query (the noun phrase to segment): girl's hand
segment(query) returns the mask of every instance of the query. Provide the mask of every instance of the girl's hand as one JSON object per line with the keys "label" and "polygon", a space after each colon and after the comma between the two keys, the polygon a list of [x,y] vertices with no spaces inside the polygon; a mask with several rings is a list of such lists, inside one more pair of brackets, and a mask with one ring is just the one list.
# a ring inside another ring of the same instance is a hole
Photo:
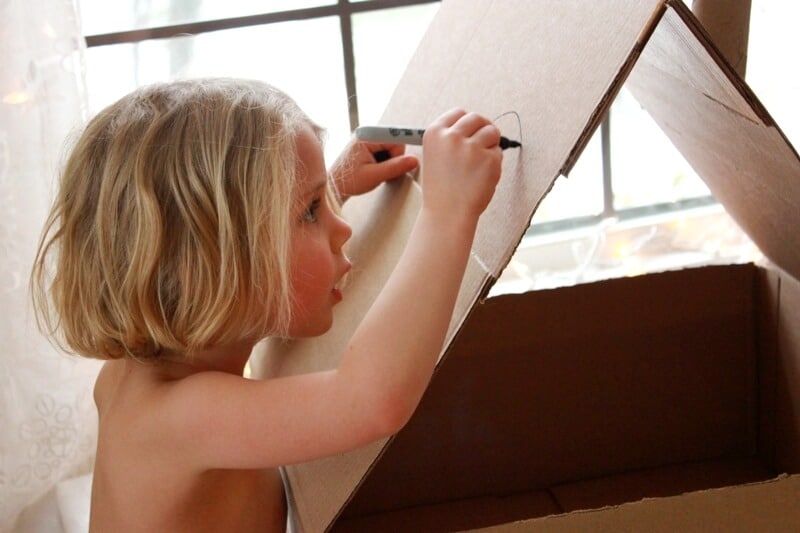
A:
{"label": "girl's hand", "polygon": [[[334,187],[341,203],[351,196],[365,193],[371,191],[381,183],[401,176],[415,169],[419,163],[415,156],[404,155],[405,146],[401,144],[390,144],[372,143],[358,140],[354,137],[348,144],[332,166],[330,172]],[[386,151],[390,157],[382,162],[376,162],[375,153]]]}
{"label": "girl's hand", "polygon": [[500,177],[502,162],[502,151],[499,146],[500,132],[487,117],[459,109],[454,109],[443,114],[427,128],[423,140],[423,156],[422,175],[423,207],[429,209],[436,218],[475,223],[490,201]]}

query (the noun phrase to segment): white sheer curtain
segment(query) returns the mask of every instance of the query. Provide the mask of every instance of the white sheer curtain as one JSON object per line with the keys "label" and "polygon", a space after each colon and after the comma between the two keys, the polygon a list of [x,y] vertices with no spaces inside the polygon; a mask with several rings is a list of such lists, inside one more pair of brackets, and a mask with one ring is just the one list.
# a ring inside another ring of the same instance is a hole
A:
{"label": "white sheer curtain", "polygon": [[[92,387],[99,363],[60,353],[36,330],[29,302],[28,283],[29,272],[42,224],[52,197],[52,188],[68,134],[84,120],[86,107],[83,80],[83,43],[75,0],[0,0],[0,179],[0,532],[12,531],[22,510],[53,492],[58,484],[91,470],[96,436],[96,418],[92,401]],[[38,529],[42,531],[57,531],[58,519]],[[16,526],[29,531],[31,526]]]}

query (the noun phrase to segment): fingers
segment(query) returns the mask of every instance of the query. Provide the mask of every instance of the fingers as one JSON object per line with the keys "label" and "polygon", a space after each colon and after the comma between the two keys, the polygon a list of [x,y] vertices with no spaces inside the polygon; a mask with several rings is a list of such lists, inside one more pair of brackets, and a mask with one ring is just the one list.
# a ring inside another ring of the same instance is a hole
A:
{"label": "fingers", "polygon": [[500,139],[501,137],[499,129],[491,122],[480,127],[472,136],[482,146],[489,148],[499,147]]}
{"label": "fingers", "polygon": [[449,111],[443,114],[433,122],[429,128],[436,128],[449,129],[454,132],[465,138],[472,138],[480,145],[486,148],[492,148],[499,145],[500,139],[500,134],[499,130],[488,118],[473,112],[467,112],[462,109],[458,108]]}
{"label": "fingers", "polygon": [[416,157],[409,155],[407,156],[397,157],[393,157],[379,164],[380,169],[379,174],[379,179],[390,179],[401,176],[414,170],[420,164]]}
{"label": "fingers", "polygon": [[405,144],[391,144],[360,142],[364,149],[358,163],[364,168],[360,171],[368,176],[368,180],[379,182],[398,177],[415,169],[418,165],[418,159],[411,155],[405,156]]}
{"label": "fingers", "polygon": [[364,146],[369,154],[371,155],[375,162],[380,163],[393,158],[403,155],[405,151],[405,146],[401,144],[388,144],[364,143]]}
{"label": "fingers", "polygon": [[339,198],[342,202],[351,196],[363,194],[369,192],[382,183],[402,176],[414,170],[420,164],[414,156],[401,155],[378,163],[371,161],[353,168],[344,176],[334,176],[334,181]]}
{"label": "fingers", "polygon": [[424,204],[430,213],[435,213],[437,219],[446,220],[475,221],[489,204],[499,179],[502,168],[502,151],[500,147],[500,133],[494,124],[484,116],[459,109],[454,109],[443,114],[427,128],[423,137],[422,183]]}
{"label": "fingers", "polygon": [[415,156],[409,155],[405,155],[405,144],[391,144],[365,143],[365,146],[372,156],[378,166],[366,171],[372,173],[379,182],[401,176],[414,170],[420,163]]}
{"label": "fingers", "polygon": [[415,156],[404,155],[405,146],[401,144],[393,144],[371,143],[360,141],[354,138],[335,161],[330,170],[330,174],[339,198],[343,201],[352,196],[368,192],[376,187],[382,182],[394,179],[414,170],[420,164]]}

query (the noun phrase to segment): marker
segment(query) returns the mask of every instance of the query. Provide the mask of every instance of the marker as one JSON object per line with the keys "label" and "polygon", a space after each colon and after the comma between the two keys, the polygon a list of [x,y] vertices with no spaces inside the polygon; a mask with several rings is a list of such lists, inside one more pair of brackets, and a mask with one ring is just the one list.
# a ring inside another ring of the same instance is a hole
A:
{"label": "marker", "polygon": [[[396,144],[400,144],[421,145],[425,130],[420,128],[416,128],[389,126],[362,126],[356,128],[355,134],[358,139],[370,142]],[[499,144],[502,150],[509,148],[521,147],[521,143],[501,136]],[[373,154],[377,162],[384,161],[390,157],[388,150],[382,150]]]}

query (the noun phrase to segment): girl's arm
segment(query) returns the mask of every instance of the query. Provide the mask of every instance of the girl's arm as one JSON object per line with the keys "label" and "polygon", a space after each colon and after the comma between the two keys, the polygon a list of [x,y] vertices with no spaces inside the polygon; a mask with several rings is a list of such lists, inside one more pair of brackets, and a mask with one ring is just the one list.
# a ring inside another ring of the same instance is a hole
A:
{"label": "girl's arm", "polygon": [[479,217],[489,202],[500,174],[501,151],[498,147],[499,133],[485,118],[454,111],[441,117],[426,130],[422,178],[423,204],[405,250],[387,283],[351,339],[339,369],[343,379],[360,385],[361,401],[368,405],[379,406],[378,422],[385,425],[379,433],[388,435],[398,431],[413,413],[429,381],[441,350],[467,263]]}
{"label": "girl's arm", "polygon": [[484,117],[456,109],[443,115],[426,129],[422,180],[422,206],[407,245],[390,278],[347,345],[339,367],[330,371],[259,381],[216,372],[196,373],[175,389],[172,401],[162,403],[166,427],[181,428],[185,449],[178,455],[203,468],[256,468],[302,462],[347,451],[398,432],[411,416],[426,389],[442,347],[467,263],[479,216],[489,203],[499,178],[502,158],[498,130]]}

